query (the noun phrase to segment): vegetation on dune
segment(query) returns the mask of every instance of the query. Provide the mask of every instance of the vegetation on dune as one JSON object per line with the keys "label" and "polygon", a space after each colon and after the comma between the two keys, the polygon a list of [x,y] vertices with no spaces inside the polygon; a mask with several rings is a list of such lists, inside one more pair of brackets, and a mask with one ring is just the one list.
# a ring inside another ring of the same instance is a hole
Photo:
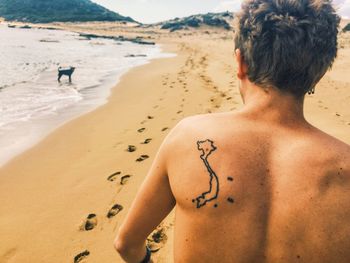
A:
{"label": "vegetation on dune", "polygon": [[350,23],[348,24],[343,28],[343,32],[345,32],[350,31]]}
{"label": "vegetation on dune", "polygon": [[227,30],[232,29],[228,21],[233,19],[233,14],[228,12],[222,13],[210,13],[202,15],[195,15],[183,18],[177,18],[161,23],[161,29],[168,29],[172,32],[178,30],[192,28],[197,28],[204,25],[208,26],[215,27],[223,28]]}
{"label": "vegetation on dune", "polygon": [[117,21],[136,22],[131,18],[122,16],[103,7],[89,0],[14,0],[0,0],[0,16],[4,18],[8,21],[16,21],[37,23],[62,22],[68,22],[101,21]]}

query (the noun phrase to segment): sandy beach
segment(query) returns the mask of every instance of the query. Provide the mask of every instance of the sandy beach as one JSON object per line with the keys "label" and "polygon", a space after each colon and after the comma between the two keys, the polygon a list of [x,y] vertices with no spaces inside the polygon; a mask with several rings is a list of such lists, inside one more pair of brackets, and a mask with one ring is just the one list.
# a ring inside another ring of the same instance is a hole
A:
{"label": "sandy beach", "polygon": [[[242,107],[235,71],[233,33],[228,31],[202,31],[168,34],[149,33],[150,32],[133,32],[129,34],[141,34],[161,44],[165,52],[176,53],[176,57],[153,60],[150,64],[135,68],[123,76],[119,84],[115,87],[107,103],[96,110],[72,121],[56,130],[34,147],[14,159],[0,169],[0,199],[2,203],[0,207],[0,262],[8,263],[13,262],[74,262],[74,258],[81,254],[76,260],[83,262],[122,262],[113,247],[113,240],[120,225],[127,213],[133,199],[149,168],[159,146],[164,138],[174,125],[184,117],[200,113],[231,111]],[[340,50],[337,61],[318,86],[315,94],[306,96],[306,117],[314,125],[345,142],[350,144],[350,120],[349,101],[350,76],[347,71],[350,67],[350,45],[349,35],[343,35],[343,46]],[[154,262],[172,262],[173,213],[159,227],[155,234],[149,237],[154,246],[160,248],[154,255]],[[84,25],[78,28],[71,25],[67,29],[90,32],[90,26]],[[111,29],[100,29],[96,33],[116,33]]]}

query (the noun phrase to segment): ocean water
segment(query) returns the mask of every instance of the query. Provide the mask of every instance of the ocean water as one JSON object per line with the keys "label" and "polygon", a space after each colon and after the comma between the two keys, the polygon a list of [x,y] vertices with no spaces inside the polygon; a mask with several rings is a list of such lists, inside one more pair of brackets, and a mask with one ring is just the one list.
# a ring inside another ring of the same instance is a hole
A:
{"label": "ocean water", "polygon": [[[76,33],[64,31],[40,29],[29,29],[9,28],[5,25],[0,25],[0,165],[4,164],[16,155],[32,146],[59,126],[76,117],[95,109],[106,102],[112,88],[119,80],[121,76],[133,67],[148,63],[151,59],[169,56],[172,54],[163,54],[159,45],[149,46],[100,38],[89,40],[81,37]],[[60,83],[57,80],[58,66],[66,67],[72,66],[77,67],[72,77],[72,83],[68,82],[68,77],[63,76]]]}

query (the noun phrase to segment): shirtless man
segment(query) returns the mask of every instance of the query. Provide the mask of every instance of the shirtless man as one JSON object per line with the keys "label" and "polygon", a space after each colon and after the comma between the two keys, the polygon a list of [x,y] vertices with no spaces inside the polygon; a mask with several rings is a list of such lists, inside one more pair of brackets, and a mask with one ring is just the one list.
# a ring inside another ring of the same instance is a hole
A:
{"label": "shirtless man", "polygon": [[164,141],[146,179],[139,192],[124,223],[119,230],[114,246],[126,262],[147,262],[145,240],[154,228],[176,207],[174,254],[175,263],[209,262],[234,263],[292,263],[296,262],[313,263],[350,263],[350,146],[330,136],[314,127],[305,120],[303,112],[304,95],[314,91],[315,86],[333,63],[337,52],[337,36],[339,20],[330,2],[325,0],[246,0],[243,5],[237,23],[235,42],[240,90],[245,105],[241,111],[190,117],[180,122]]}

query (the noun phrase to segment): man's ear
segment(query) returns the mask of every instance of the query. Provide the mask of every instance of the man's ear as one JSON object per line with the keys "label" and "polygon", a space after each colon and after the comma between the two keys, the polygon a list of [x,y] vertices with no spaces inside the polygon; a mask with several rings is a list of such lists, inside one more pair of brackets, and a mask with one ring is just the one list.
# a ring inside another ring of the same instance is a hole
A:
{"label": "man's ear", "polygon": [[237,77],[241,80],[242,80],[247,77],[247,72],[248,68],[245,62],[241,52],[240,49],[236,49],[235,51],[235,55],[237,64]]}

